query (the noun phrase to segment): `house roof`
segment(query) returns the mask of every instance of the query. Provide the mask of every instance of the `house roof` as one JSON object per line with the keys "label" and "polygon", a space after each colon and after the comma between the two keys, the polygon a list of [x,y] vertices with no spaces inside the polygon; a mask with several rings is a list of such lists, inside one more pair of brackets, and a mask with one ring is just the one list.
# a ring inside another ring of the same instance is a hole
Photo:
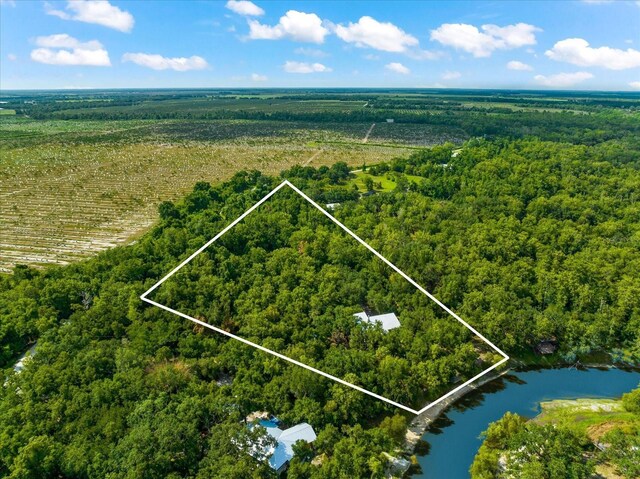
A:
{"label": "house roof", "polygon": [[389,313],[377,315],[369,316],[364,312],[360,312],[353,315],[364,321],[371,323],[371,324],[380,323],[381,327],[386,331],[400,327],[401,325],[395,313]]}
{"label": "house roof", "polygon": [[537,352],[544,355],[545,354],[551,354],[555,352],[557,348],[556,342],[548,340],[546,340],[538,343],[535,348]]}
{"label": "house roof", "polygon": [[385,314],[377,315],[369,317],[369,322],[377,322],[381,323],[382,327],[385,331],[399,327],[400,323],[395,313],[387,313]]}
{"label": "house roof", "polygon": [[288,461],[292,459],[294,455],[293,446],[298,440],[303,440],[309,443],[314,441],[317,437],[311,425],[307,423],[301,423],[283,431],[277,427],[273,421],[265,420],[260,420],[259,424],[266,429],[267,433],[277,441],[277,444],[270,456],[268,461],[271,467],[277,471],[285,465]]}
{"label": "house roof", "polygon": [[317,437],[311,425],[307,423],[301,423],[297,425],[287,429],[279,436],[278,440],[282,442],[287,442],[294,443],[299,440],[303,440],[309,443],[314,441]]}
{"label": "house roof", "polygon": [[363,311],[364,312],[355,313],[354,316],[359,318],[363,321],[369,321],[368,315]]}
{"label": "house roof", "polygon": [[19,359],[15,364],[13,368],[18,374],[23,370],[25,366],[25,362],[32,358],[36,353],[36,344],[32,345]]}
{"label": "house roof", "polygon": [[266,429],[267,433],[275,439],[278,440],[281,435],[283,431],[279,428],[273,422],[265,420],[261,420],[260,419],[259,424]]}
{"label": "house roof", "polygon": [[274,450],[273,454],[269,457],[268,461],[270,466],[277,471],[279,471],[293,456],[293,452],[289,453],[286,446],[282,443],[279,442]]}

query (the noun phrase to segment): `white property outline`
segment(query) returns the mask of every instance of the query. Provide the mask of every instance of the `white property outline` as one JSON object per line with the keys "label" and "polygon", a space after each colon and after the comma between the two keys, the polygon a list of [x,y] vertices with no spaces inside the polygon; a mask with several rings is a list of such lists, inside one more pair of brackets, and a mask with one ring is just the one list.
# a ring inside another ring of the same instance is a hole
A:
{"label": "white property outline", "polygon": [[[414,414],[419,414],[434,406],[509,360],[509,356],[501,350],[485,337],[407,275],[310,198],[288,180],[285,180],[225,228],[186,259],[140,296],[141,300],[234,339],[294,364],[307,369],[325,377]],[[233,334],[147,298],[147,296],[161,285],[195,257],[202,252],[277,192],[286,185],[291,188],[375,255],[420,291],[486,343],[504,358],[498,362],[419,410],[411,408],[329,374]]]}

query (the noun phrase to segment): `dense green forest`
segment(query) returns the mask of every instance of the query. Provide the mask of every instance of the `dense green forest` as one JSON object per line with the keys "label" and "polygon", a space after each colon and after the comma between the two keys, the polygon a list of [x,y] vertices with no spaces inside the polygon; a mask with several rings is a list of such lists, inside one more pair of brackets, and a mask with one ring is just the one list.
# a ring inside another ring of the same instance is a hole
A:
{"label": "dense green forest", "polygon": [[612,469],[624,478],[640,477],[640,388],[623,395],[620,401],[611,401],[604,410],[598,409],[598,399],[572,411],[565,406],[551,410],[557,421],[539,425],[538,420],[528,421],[519,415],[508,413],[483,432],[484,442],[476,456],[470,472],[472,479],[488,479],[517,477],[523,479],[553,479],[557,478],[586,479],[592,477],[599,465]]}
{"label": "dense green forest", "polygon": [[[356,378],[356,384],[385,397],[417,409],[445,393],[452,380],[469,379],[501,358],[477,337],[474,345],[472,333],[297,193],[286,186],[204,251],[150,296],[153,300],[230,332],[339,378]],[[363,310],[379,313],[396,312],[401,327],[386,331],[379,325],[361,321],[353,315]],[[183,222],[180,212],[163,210],[163,214],[172,218],[171,227],[191,227],[192,221]],[[332,400],[316,391],[303,392],[322,404]],[[217,197],[217,193],[204,185],[198,185],[200,197]],[[349,176],[346,165],[338,163],[332,169],[337,172],[341,166],[342,175],[334,177],[336,182]],[[286,391],[275,390],[262,393],[273,397],[286,396]],[[354,216],[342,215],[354,222],[365,216]],[[224,350],[215,353],[219,357],[227,355]],[[351,209],[351,202],[343,206]]]}
{"label": "dense green forest", "polygon": [[[161,204],[158,223],[134,244],[109,250],[88,261],[41,271],[18,266],[12,275],[0,276],[0,362],[9,380],[0,390],[0,475],[16,478],[179,477],[210,478],[272,477],[273,471],[238,450],[237,445],[248,432],[242,421],[247,411],[269,410],[288,423],[309,422],[319,435],[311,453],[295,456],[288,478],[384,477],[385,456],[402,442],[406,418],[385,404],[143,303],[138,296],[283,180],[243,171],[219,186],[200,183],[181,202]],[[611,352],[613,361],[636,361],[640,353],[640,236],[638,192],[640,188],[640,140],[625,130],[612,130],[577,144],[532,139],[471,139],[454,155],[452,145],[437,147],[369,168],[370,174],[394,176],[396,189],[361,197],[348,184],[349,174],[343,164],[328,168],[295,167],[281,174],[320,203],[341,202],[333,213],[343,223],[512,356],[527,355],[540,340],[553,339],[559,346],[558,359],[572,362],[600,349]],[[240,311],[259,321],[290,317],[287,307],[314,308],[288,288],[288,282],[318,271],[318,264],[330,257],[337,278],[351,281],[332,292],[322,289],[341,282],[321,281],[311,287],[312,294],[381,309],[408,301],[388,276],[388,286],[371,296],[357,271],[371,270],[370,263],[334,238],[323,239],[321,228],[285,197],[269,221],[282,222],[287,234],[276,228],[259,229],[274,242],[242,231],[204,258],[190,288],[158,290],[158,297],[181,304],[210,286],[221,295],[244,291],[243,300],[196,304],[193,312],[227,320],[232,331]],[[382,367],[386,356],[392,357],[394,341],[407,341],[408,362],[388,361],[389,379],[402,381],[418,367],[435,390],[460,369],[473,351],[458,350],[458,337],[441,349],[421,342],[448,334],[408,323],[412,335],[372,333],[380,345],[390,342],[370,370]],[[347,311],[331,316],[331,325],[313,345],[312,323],[302,339],[318,351],[317,362],[336,351],[343,357],[369,361],[373,351],[355,343],[357,330]],[[19,375],[11,372],[11,363],[36,339],[38,352]],[[282,348],[296,330],[283,330]],[[301,232],[287,231],[291,224],[303,226]],[[562,437],[563,448],[575,444]]]}

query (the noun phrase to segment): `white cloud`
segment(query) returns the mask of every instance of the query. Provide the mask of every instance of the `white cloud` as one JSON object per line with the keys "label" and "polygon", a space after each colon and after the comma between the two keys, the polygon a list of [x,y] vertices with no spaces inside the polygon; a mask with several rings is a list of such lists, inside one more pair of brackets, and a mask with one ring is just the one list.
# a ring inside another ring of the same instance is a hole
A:
{"label": "white cloud", "polygon": [[629,48],[627,50],[623,50],[606,47],[592,48],[586,40],[579,38],[571,38],[557,42],[552,49],[545,52],[546,56],[551,59],[569,63],[580,66],[591,67],[600,67],[613,70],[619,70],[640,67],[640,51]]}
{"label": "white cloud", "polygon": [[68,0],[65,11],[55,9],[49,4],[45,2],[45,9],[46,13],[66,20],[72,20],[101,25],[124,32],[130,32],[134,25],[134,18],[130,13],[110,4],[108,0]]}
{"label": "white cloud", "polygon": [[268,80],[268,78],[267,76],[255,73],[252,73],[251,78],[252,81],[257,82],[264,82]]}
{"label": "white cloud", "polygon": [[261,8],[250,1],[246,0],[229,0],[226,4],[226,8],[240,15],[247,16],[259,16],[264,15],[265,11]]}
{"label": "white cloud", "polygon": [[319,63],[308,63],[292,61],[286,61],[283,67],[284,71],[291,73],[299,73],[303,74],[319,72],[329,72],[333,70],[324,65]]}
{"label": "white cloud", "polygon": [[442,75],[442,79],[445,80],[451,80],[460,78],[462,76],[460,72],[454,71],[447,71]]}
{"label": "white cloud", "polygon": [[55,65],[82,66],[109,66],[111,65],[108,53],[99,41],[95,40],[87,42],[82,42],[66,34],[56,34],[48,36],[40,36],[35,39],[35,43],[39,48],[32,50],[30,56],[33,61],[46,64]]}
{"label": "white cloud", "polygon": [[67,34],[55,34],[48,36],[40,36],[35,38],[35,44],[40,47],[51,48],[66,48],[71,49],[78,48],[88,50],[97,50],[102,48],[102,44],[98,41],[94,40],[87,42],[81,42],[75,38]]}
{"label": "white cloud", "polygon": [[285,15],[281,17],[278,24],[274,26],[264,25],[255,20],[249,20],[249,26],[250,28],[249,37],[251,39],[276,40],[286,38],[296,41],[322,44],[329,31],[323,24],[322,20],[315,14],[310,14],[293,10],[289,10]]}
{"label": "white cloud", "polygon": [[177,71],[202,70],[208,67],[206,60],[198,56],[192,56],[188,58],[184,57],[173,57],[175,58],[164,57],[158,54],[134,53],[125,53],[122,57],[122,62],[132,62],[136,64],[156,70],[165,70],[169,69]]}
{"label": "white cloud", "polygon": [[514,60],[507,62],[507,67],[509,70],[524,71],[532,71],[533,67],[525,63],[518,61]]}
{"label": "white cloud", "polygon": [[7,55],[8,60],[12,61],[16,61],[17,60],[17,56],[15,54],[11,54],[11,53]]}
{"label": "white cloud", "polygon": [[572,73],[561,73],[549,76],[541,75],[536,75],[534,78],[537,83],[543,86],[552,87],[560,87],[560,88],[573,86],[586,80],[593,78],[593,74],[586,72],[576,72]]}
{"label": "white cloud", "polygon": [[378,50],[390,52],[405,52],[408,47],[417,46],[419,42],[416,38],[389,22],[380,22],[369,16],[362,16],[357,23],[349,23],[348,26],[338,25],[335,28],[336,35],[344,41],[348,43],[353,43],[359,47],[369,47]]}
{"label": "white cloud", "polygon": [[505,44],[505,48],[518,48],[524,46],[536,44],[535,32],[541,30],[533,25],[523,23],[519,23],[514,25],[508,25],[504,27],[499,27],[496,25],[488,24],[481,27],[486,33],[498,39],[502,40]]}
{"label": "white cloud", "polygon": [[430,39],[447,46],[470,53],[475,57],[489,57],[494,50],[519,48],[523,46],[536,44],[535,32],[541,30],[535,26],[523,23],[518,24],[501,27],[491,24],[481,25],[482,33],[477,27],[467,24],[444,24],[431,32]]}
{"label": "white cloud", "polygon": [[406,75],[410,73],[410,69],[400,63],[396,62],[393,62],[385,65],[385,69],[386,69],[393,72]]}
{"label": "white cloud", "polygon": [[371,54],[367,54],[363,56],[365,57],[364,58],[371,61],[376,61],[380,59],[380,57],[379,55]]}
{"label": "white cloud", "polygon": [[407,56],[413,59],[418,60],[435,60],[440,58],[444,56],[444,52],[425,50],[421,49],[417,49],[409,50],[405,52]]}
{"label": "white cloud", "polygon": [[294,49],[294,53],[301,55],[318,58],[320,58],[328,56],[328,53],[325,52],[319,49],[301,47]]}
{"label": "white cloud", "polygon": [[592,4],[604,4],[611,3],[614,1],[612,0],[580,0],[583,2],[581,3]]}
{"label": "white cloud", "polygon": [[629,86],[635,89],[639,89],[640,91],[640,81],[631,81],[633,82],[629,82]]}
{"label": "white cloud", "polygon": [[39,48],[32,51],[30,56],[33,61],[46,64],[55,65],[80,66],[110,66],[111,64],[108,56],[108,52],[104,50],[91,50],[75,49],[71,51],[67,50],[55,50],[43,48]]}
{"label": "white cloud", "polygon": [[15,8],[16,4],[15,0],[0,0],[0,5],[7,5]]}

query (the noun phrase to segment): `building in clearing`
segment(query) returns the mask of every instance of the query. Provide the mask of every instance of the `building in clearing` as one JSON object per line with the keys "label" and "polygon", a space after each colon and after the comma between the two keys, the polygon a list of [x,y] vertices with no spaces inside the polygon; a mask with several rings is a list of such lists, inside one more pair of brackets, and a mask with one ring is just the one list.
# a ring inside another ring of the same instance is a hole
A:
{"label": "building in clearing", "polygon": [[393,312],[384,314],[376,315],[369,316],[366,312],[362,311],[364,312],[355,313],[354,316],[359,318],[361,321],[366,322],[373,324],[379,323],[383,329],[383,330],[388,331],[395,328],[400,327],[400,323],[397,317]]}
{"label": "building in clearing", "polygon": [[276,440],[276,447],[269,447],[269,451],[262,451],[265,455],[269,457],[268,461],[271,468],[279,474],[286,470],[290,460],[294,457],[293,446],[297,441],[303,440],[308,443],[315,441],[316,435],[311,425],[307,423],[302,423],[284,430],[279,429],[280,422],[272,420],[262,419],[257,422],[258,425],[262,426],[271,437]]}

